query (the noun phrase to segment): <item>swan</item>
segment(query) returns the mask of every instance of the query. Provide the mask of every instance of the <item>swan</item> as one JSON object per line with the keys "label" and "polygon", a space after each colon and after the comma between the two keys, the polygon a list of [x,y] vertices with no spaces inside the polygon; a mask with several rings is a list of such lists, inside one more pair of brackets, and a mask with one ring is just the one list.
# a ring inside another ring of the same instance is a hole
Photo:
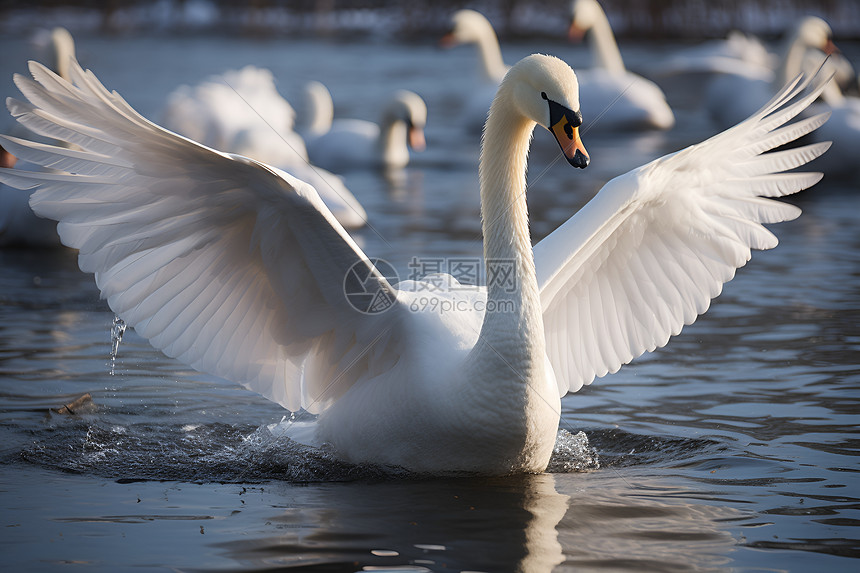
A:
{"label": "swan", "polygon": [[[368,258],[328,211],[313,188],[285,172],[252,159],[220,152],[176,135],[140,116],[117,93],[106,90],[93,73],[72,64],[73,86],[34,61],[29,65],[33,80],[16,74],[15,83],[28,101],[9,99],[7,105],[15,119],[34,132],[76,143],[77,151],[0,135],[0,140],[18,156],[66,174],[0,169],[0,181],[35,191],[30,202],[38,214],[57,220],[62,242],[79,250],[80,269],[91,273],[111,309],[158,349],[196,369],[237,382],[290,409],[318,414],[313,437],[347,462],[384,464],[417,472],[501,474],[544,471],[554,448],[563,396],[658,347],[700,315],[756,249],[774,248],[778,240],[762,224],[793,219],[799,208],[770,198],[797,192],[820,181],[821,173],[786,172],[824,153],[827,143],[763,154],[812,131],[826,121],[825,114],[786,124],[819,95],[821,84],[805,96],[810,81],[795,80],[755,115],[728,131],[633,170],[608,182],[587,205],[533,248],[529,234],[525,176],[531,137],[537,124],[551,131],[569,164],[583,169],[590,161],[579,133],[581,118],[577,76],[567,64],[552,56],[531,54],[510,68],[488,113],[480,156],[479,177],[487,286],[470,288],[442,275],[394,284],[378,259]],[[423,304],[431,294],[439,304]]]}
{"label": "swan", "polygon": [[454,13],[451,18],[452,28],[439,42],[444,47],[450,47],[467,44],[475,44],[478,50],[481,75],[484,82],[497,87],[510,68],[504,63],[498,38],[492,25],[484,15],[474,10],[464,9]]}
{"label": "swan", "polygon": [[379,123],[356,119],[337,119],[332,122],[328,130],[314,137],[307,135],[306,141],[309,157],[313,163],[334,171],[361,168],[401,169],[410,162],[410,148],[416,151],[423,151],[425,147],[424,130],[427,119],[427,108],[423,99],[416,93],[406,90],[396,90],[382,111]]}
{"label": "swan", "polygon": [[304,139],[294,131],[295,112],[292,107],[278,92],[271,71],[253,66],[247,66],[239,70],[232,70],[212,77],[197,86],[181,86],[170,95],[163,114],[163,122],[167,128],[179,134],[217,149],[246,156],[280,168],[313,185],[336,218],[347,228],[359,228],[366,224],[367,214],[360,203],[349,190],[341,177],[310,163]]}
{"label": "swan", "polygon": [[578,71],[582,95],[581,100],[584,108],[590,109],[595,118],[592,128],[597,130],[642,129],[668,129],[674,126],[675,118],[663,92],[656,84],[626,69],[609,22],[599,3],[595,0],[575,0],[571,5],[571,22],[568,35],[576,39],[588,34],[594,64],[592,68]]}
{"label": "swan", "polygon": [[[784,41],[779,64],[776,69],[740,67],[733,73],[725,73],[712,78],[706,88],[706,106],[711,117],[720,128],[727,128],[751,114],[772,97],[780,87],[808,66],[810,51],[827,54],[832,53],[835,48],[832,41],[832,30],[828,23],[821,18],[809,16],[800,20]],[[819,58],[815,67],[820,64]]]}
{"label": "swan", "polygon": [[[29,194],[0,184],[0,247],[24,247],[53,248],[61,246],[55,222],[35,215],[29,205]],[[75,57],[75,45],[73,37],[69,31],[62,27],[54,27],[47,36],[47,45],[50,49],[53,67],[62,78],[69,79],[69,61]],[[17,158],[0,146],[0,167],[15,168],[32,170],[39,167],[24,161],[18,162]]]}
{"label": "swan", "polygon": [[448,49],[459,45],[473,44],[478,48],[480,82],[473,90],[463,106],[462,123],[468,131],[479,132],[483,127],[491,103],[501,82],[509,68],[504,62],[498,38],[492,25],[484,15],[474,10],[464,9],[454,13],[451,19],[452,29],[440,39],[440,45]]}

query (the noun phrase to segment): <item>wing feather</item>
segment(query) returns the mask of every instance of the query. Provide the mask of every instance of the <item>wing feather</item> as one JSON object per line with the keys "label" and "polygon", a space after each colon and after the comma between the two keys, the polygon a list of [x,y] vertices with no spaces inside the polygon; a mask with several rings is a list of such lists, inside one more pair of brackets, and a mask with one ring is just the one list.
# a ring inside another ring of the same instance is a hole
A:
{"label": "wing feather", "polygon": [[[0,181],[21,189],[35,189],[30,202],[37,214],[57,220],[62,242],[79,250],[80,269],[95,274],[96,283],[111,309],[159,349],[201,371],[236,381],[291,409],[321,411],[349,387],[395,363],[403,343],[398,306],[381,315],[364,315],[350,306],[343,292],[343,276],[353,264],[365,264],[382,288],[391,288],[327,209],[312,187],[274,168],[244,158],[215,151],[157,126],[133,110],[117,92],[108,92],[92,73],[72,64],[72,85],[38,64],[30,63],[32,79],[16,76],[15,81],[28,102],[8,99],[6,105],[19,122],[38,134],[74,144],[74,149],[0,136],[19,157],[58,172],[0,171]],[[331,364],[323,376],[304,376],[306,362]]]}
{"label": "wing feather", "polygon": [[547,350],[561,392],[574,391],[641,355],[661,346],[708,309],[711,299],[719,295],[723,286],[751,257],[751,249],[773,249],[778,240],[763,224],[790,220],[800,215],[797,207],[771,199],[791,194],[816,184],[823,175],[790,171],[825,153],[830,143],[807,145],[786,150],[770,151],[815,130],[827,120],[826,113],[785,125],[814,101],[829,78],[810,88],[811,78],[797,78],[748,120],[702,143],[657,160],[610,181],[576,215],[535,246],[535,260],[546,328]]}

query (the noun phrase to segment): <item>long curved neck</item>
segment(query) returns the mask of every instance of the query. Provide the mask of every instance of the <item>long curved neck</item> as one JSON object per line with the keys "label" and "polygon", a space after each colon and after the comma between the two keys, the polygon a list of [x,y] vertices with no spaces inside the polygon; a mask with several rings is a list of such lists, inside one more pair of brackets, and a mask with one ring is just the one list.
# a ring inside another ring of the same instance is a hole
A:
{"label": "long curved neck", "polygon": [[506,366],[523,373],[542,369],[542,363],[535,366],[535,360],[542,361],[545,349],[542,315],[529,230],[526,196],[526,171],[529,146],[535,123],[519,114],[508,103],[504,83],[491,107],[483,139],[480,164],[481,204],[487,286],[487,308],[479,340],[487,350],[485,360],[498,360],[501,354]]}
{"label": "long curved neck", "polygon": [[406,143],[408,136],[408,128],[406,122],[389,115],[385,115],[380,124],[380,135],[378,143],[381,160],[382,164],[389,167],[403,167],[408,163],[409,157],[409,150]]}
{"label": "long curved neck", "polygon": [[626,69],[615,38],[608,20],[604,13],[601,9],[598,15],[596,15],[594,23],[590,30],[589,38],[595,66],[605,69],[611,73],[616,74],[620,74],[625,73]]}
{"label": "long curved neck", "polygon": [[504,63],[498,39],[492,27],[488,27],[482,30],[476,43],[479,51],[483,72],[487,81],[498,82],[504,77],[506,71],[506,67]]}
{"label": "long curved neck", "polygon": [[799,32],[795,32],[786,43],[783,48],[783,57],[774,79],[774,85],[780,87],[792,80],[802,71],[804,58],[808,49],[807,45],[799,36]]}
{"label": "long curved neck", "polygon": [[531,135],[535,124],[526,118],[499,117],[498,106],[494,104],[484,134],[479,169],[481,192],[482,221],[484,236],[484,252],[486,260],[525,257],[531,262],[531,246],[528,228],[528,217],[526,199],[526,176],[527,160]]}

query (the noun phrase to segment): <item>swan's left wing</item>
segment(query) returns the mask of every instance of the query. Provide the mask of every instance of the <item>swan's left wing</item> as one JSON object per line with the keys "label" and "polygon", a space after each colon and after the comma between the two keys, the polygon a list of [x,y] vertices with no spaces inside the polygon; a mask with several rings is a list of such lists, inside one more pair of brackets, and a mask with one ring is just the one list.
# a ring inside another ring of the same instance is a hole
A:
{"label": "swan's left wing", "polygon": [[647,351],[653,351],[708,309],[710,301],[750,258],[752,249],[768,249],[777,245],[777,238],[762,225],[792,219],[800,214],[798,207],[770,199],[803,190],[821,179],[821,173],[784,172],[807,163],[827,150],[829,143],[815,144],[783,151],[763,153],[813,131],[827,120],[826,113],[785,126],[817,97],[826,81],[804,96],[809,80],[802,84],[797,79],[750,119],[708,140],[634,170],[607,183],[591,201],[563,225],[535,246],[534,252],[544,318],[548,352],[562,395],[617,369]]}
{"label": "swan's left wing", "polygon": [[34,62],[30,68],[36,81],[16,75],[16,83],[30,103],[9,99],[6,104],[17,120],[39,134],[75,144],[75,150],[2,136],[10,151],[54,172],[0,171],[0,180],[20,189],[35,189],[30,204],[38,214],[59,221],[58,230],[63,243],[78,249],[80,269],[95,274],[97,285],[111,308],[155,347],[201,371],[240,383],[292,410],[320,411],[357,382],[385,370],[397,359],[400,337],[397,307],[376,314],[350,300],[347,291],[364,301],[363,288],[393,304],[392,288],[328,211],[312,187],[281,171],[249,159],[218,152],[156,126],[138,114],[117,94],[106,91],[93,74],[72,63],[73,86]]}

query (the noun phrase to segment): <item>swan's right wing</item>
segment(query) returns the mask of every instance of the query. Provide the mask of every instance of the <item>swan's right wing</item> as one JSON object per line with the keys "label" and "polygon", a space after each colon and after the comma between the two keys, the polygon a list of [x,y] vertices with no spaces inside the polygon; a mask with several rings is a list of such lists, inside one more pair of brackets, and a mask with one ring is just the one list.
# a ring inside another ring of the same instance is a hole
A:
{"label": "swan's right wing", "polygon": [[821,155],[830,143],[816,144],[770,153],[763,153],[794,140],[821,126],[827,119],[826,113],[785,126],[817,97],[826,81],[806,95],[798,80],[781,92],[759,112],[741,124],[706,141],[641,167],[608,182],[586,206],[534,248],[547,341],[547,349],[562,395],[613,371],[645,352],[661,346],[704,312],[737,270],[749,260],[752,249],[769,249],[777,245],[777,239],[762,224],[794,219],[800,212],[797,207],[768,198],[787,195],[811,186],[821,178],[821,173],[787,172]]}
{"label": "swan's right wing", "polygon": [[240,383],[293,410],[320,411],[356,382],[385,370],[397,359],[402,339],[399,329],[401,313],[396,305],[387,312],[369,313],[346,295],[366,289],[392,301],[392,288],[333,217],[312,187],[278,170],[252,160],[215,151],[166,130],[141,117],[117,94],[108,92],[93,74],[72,63],[73,86],[39,64],[31,63],[32,80],[17,75],[15,81],[30,103],[9,99],[7,105],[17,120],[39,134],[75,144],[73,149],[3,137],[4,145],[16,154],[54,172],[0,171],[0,180],[18,189],[35,189],[30,204],[39,215],[57,220],[62,242],[78,250],[81,270],[94,273],[99,290],[112,309],[155,347],[201,371]]}

